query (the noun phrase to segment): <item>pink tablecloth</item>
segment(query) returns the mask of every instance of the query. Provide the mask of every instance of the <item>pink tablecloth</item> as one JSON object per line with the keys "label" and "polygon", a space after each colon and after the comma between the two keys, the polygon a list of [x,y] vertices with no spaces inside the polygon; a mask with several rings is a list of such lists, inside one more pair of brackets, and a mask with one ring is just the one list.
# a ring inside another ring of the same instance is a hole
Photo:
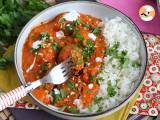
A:
{"label": "pink tablecloth", "polygon": [[[160,13],[158,13],[156,2],[156,0],[98,0],[101,1],[103,3],[104,3],[113,7],[119,10],[131,18],[140,29],[143,32],[151,33],[155,34],[159,34],[160,36]],[[156,14],[155,18],[151,21],[147,22],[142,21],[139,17],[138,12],[140,7],[144,5],[146,5],[147,4],[152,5],[156,10]]]}

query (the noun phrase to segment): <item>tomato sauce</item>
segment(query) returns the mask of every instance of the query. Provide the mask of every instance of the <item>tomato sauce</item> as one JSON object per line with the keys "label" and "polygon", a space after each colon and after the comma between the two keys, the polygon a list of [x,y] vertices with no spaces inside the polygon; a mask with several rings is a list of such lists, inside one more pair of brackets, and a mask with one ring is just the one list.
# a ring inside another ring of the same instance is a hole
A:
{"label": "tomato sauce", "polygon": [[[39,87],[33,91],[33,95],[38,99],[46,104],[51,104],[55,106],[59,107],[68,106],[63,110],[70,113],[70,108],[77,108],[77,105],[73,103],[75,99],[80,99],[82,107],[88,107],[92,103],[94,96],[98,93],[99,87],[97,80],[97,75],[100,71],[104,61],[103,60],[105,52],[106,46],[106,42],[101,30],[102,28],[102,21],[99,19],[92,16],[78,13],[80,14],[77,20],[72,21],[68,21],[62,17],[68,13],[64,13],[59,15],[52,20],[46,23],[42,23],[42,24],[32,29],[25,44],[24,45],[23,50],[22,61],[22,65],[24,77],[27,82],[32,82],[43,77],[56,65],[70,57],[74,64],[73,70],[74,68],[75,74],[69,80],[64,83],[60,85],[55,85],[47,83]],[[37,45],[36,41],[39,41],[40,44],[33,48],[33,44]]]}

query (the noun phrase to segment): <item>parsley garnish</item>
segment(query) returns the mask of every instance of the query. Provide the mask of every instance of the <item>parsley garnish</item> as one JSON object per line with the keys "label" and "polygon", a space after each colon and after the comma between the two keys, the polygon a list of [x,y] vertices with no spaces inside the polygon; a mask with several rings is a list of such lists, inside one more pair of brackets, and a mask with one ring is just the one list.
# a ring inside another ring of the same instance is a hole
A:
{"label": "parsley garnish", "polygon": [[74,35],[75,38],[79,38],[82,42],[84,39],[84,37],[80,34],[78,33]]}
{"label": "parsley garnish", "polygon": [[87,41],[87,45],[83,50],[82,55],[85,57],[90,57],[94,51],[94,45],[91,40],[89,40]]}
{"label": "parsley garnish", "polygon": [[62,98],[66,98],[67,96],[68,95],[66,90],[62,89],[60,89],[61,96]]}
{"label": "parsley garnish", "polygon": [[100,77],[98,77],[97,80],[100,81],[104,81],[104,78]]}
{"label": "parsley garnish", "polygon": [[59,94],[54,94],[54,97],[52,105],[53,104],[54,104],[58,102],[58,101],[62,99],[61,95]]}
{"label": "parsley garnish", "polygon": [[110,80],[107,82],[108,88],[107,86],[107,90],[108,96],[111,97],[115,96],[115,95],[117,92],[116,93],[115,88],[112,84]]}
{"label": "parsley garnish", "polygon": [[78,113],[78,109],[76,108],[71,108],[67,107],[67,110],[71,113]]}
{"label": "parsley garnish", "polygon": [[137,68],[141,66],[140,62],[138,61],[133,61],[132,64],[132,66]]}
{"label": "parsley garnish", "polygon": [[94,98],[94,102],[95,104],[99,104],[103,99],[104,98],[95,96]]}
{"label": "parsley garnish", "polygon": [[40,34],[40,40],[46,40],[50,38],[50,34],[47,32],[43,32],[41,33]]}
{"label": "parsley garnish", "polygon": [[76,19],[78,20],[73,21],[73,25],[74,24],[76,25],[81,24],[81,20],[80,19]]}
{"label": "parsley garnish", "polygon": [[[54,97],[53,104],[57,103],[58,101],[64,98],[66,98],[68,94],[66,90],[64,89],[60,89],[60,94],[53,94]],[[54,92],[53,91],[53,93],[54,93]]]}
{"label": "parsley garnish", "polygon": [[67,84],[70,89],[74,89],[75,88],[75,84],[72,82],[68,81]]}
{"label": "parsley garnish", "polygon": [[93,105],[89,105],[88,108],[89,112],[92,112],[93,111],[92,106]]}
{"label": "parsley garnish", "polygon": [[33,53],[37,53],[38,51],[38,49],[32,48],[28,49]]}
{"label": "parsley garnish", "polygon": [[101,32],[100,28],[94,28],[92,32],[93,34],[97,35]]}
{"label": "parsley garnish", "polygon": [[88,24],[84,24],[84,28],[88,29],[89,27],[90,29],[90,25]]}
{"label": "parsley garnish", "polygon": [[60,50],[59,49],[58,45],[59,44],[56,43],[52,44],[52,48],[56,51]]}
{"label": "parsley garnish", "polygon": [[[107,49],[106,49],[105,53],[106,57],[107,55],[111,56],[110,60],[115,59],[117,59],[120,64],[119,66],[120,68],[125,67],[129,64],[129,58],[127,57],[127,53],[129,53],[125,50],[119,52],[118,49],[120,45],[119,41],[118,43],[117,41],[113,46]],[[115,65],[112,66],[115,67]]]}
{"label": "parsley garnish", "polygon": [[118,47],[119,49],[120,44],[121,43],[117,42],[116,43],[115,42],[113,46],[106,49],[105,52],[106,57],[107,55],[111,55],[117,53],[118,51]]}
{"label": "parsley garnish", "polygon": [[95,96],[94,99],[94,103],[98,105],[98,109],[97,112],[102,112],[103,111],[103,107],[102,106],[101,101],[105,99],[104,98]]}

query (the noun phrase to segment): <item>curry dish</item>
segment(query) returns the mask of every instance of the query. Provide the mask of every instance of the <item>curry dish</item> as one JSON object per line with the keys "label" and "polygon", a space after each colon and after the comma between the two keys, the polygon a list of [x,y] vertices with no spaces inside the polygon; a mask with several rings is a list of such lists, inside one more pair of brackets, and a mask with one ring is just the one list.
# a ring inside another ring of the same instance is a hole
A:
{"label": "curry dish", "polygon": [[39,87],[33,91],[33,95],[38,99],[44,103],[48,105],[52,105],[62,109],[62,111],[76,113],[78,113],[77,105],[73,102],[77,99],[80,99],[82,102],[79,104],[84,107],[89,107],[91,104],[94,98],[97,94],[99,89],[99,85],[97,81],[97,75],[101,70],[101,68],[104,63],[103,59],[105,55],[105,51],[107,46],[106,41],[103,35],[101,30],[102,24],[101,20],[92,16],[79,13],[77,13],[76,19],[67,19],[67,13],[62,13],[57,16],[52,20],[46,23],[42,23],[38,26],[32,29],[25,44],[23,48],[22,65],[24,77],[27,82],[31,82],[41,78],[45,76],[52,68],[68,58],[71,58],[74,64],[73,68],[75,72],[73,76],[67,81],[61,85],[45,84]]}

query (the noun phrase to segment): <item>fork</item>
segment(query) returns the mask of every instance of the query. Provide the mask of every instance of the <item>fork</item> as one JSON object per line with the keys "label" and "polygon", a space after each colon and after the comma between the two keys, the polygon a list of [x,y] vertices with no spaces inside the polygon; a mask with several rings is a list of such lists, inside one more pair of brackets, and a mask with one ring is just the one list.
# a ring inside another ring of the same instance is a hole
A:
{"label": "fork", "polygon": [[68,59],[58,65],[51,69],[49,73],[41,79],[35,81],[31,83],[29,83],[24,86],[23,85],[5,94],[1,96],[0,97],[0,111],[1,111],[6,108],[13,104],[17,101],[19,100],[35,89],[41,85],[45,83],[49,83],[56,84],[56,85],[61,84],[63,83],[71,77],[73,73],[71,68],[72,66],[72,61],[71,63],[70,59]]}

